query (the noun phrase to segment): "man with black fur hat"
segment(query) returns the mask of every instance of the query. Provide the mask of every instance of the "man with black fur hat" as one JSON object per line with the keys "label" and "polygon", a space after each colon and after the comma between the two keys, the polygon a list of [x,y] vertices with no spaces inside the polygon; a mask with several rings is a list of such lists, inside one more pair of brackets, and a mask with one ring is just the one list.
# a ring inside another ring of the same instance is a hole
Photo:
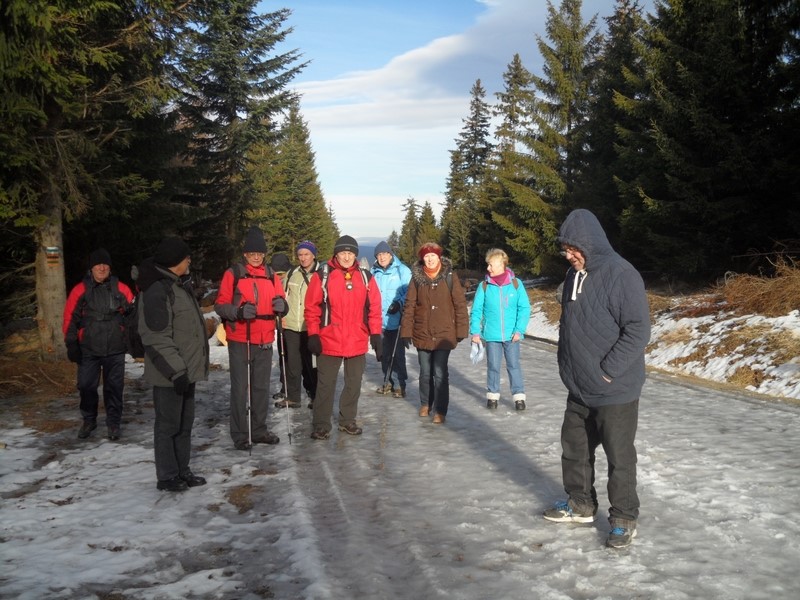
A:
{"label": "man with black fur hat", "polygon": [[195,383],[208,379],[209,351],[204,319],[193,290],[189,270],[191,261],[189,246],[178,237],[167,237],[160,242],[153,257],[141,262],[137,283],[141,291],[139,299],[139,330],[145,350],[144,378],[153,385],[154,420],[154,449],[157,478],[157,490],[181,492],[189,488],[204,485],[207,480],[192,473],[189,466],[191,447],[191,436],[195,411]]}
{"label": "man with black fur hat", "polygon": [[334,246],[334,257],[312,277],[305,299],[305,317],[308,334],[308,348],[317,358],[318,380],[317,391],[313,406],[313,424],[312,439],[325,441],[330,435],[336,383],[340,368],[344,363],[344,386],[339,398],[338,430],[351,435],[360,435],[363,429],[356,424],[358,403],[369,343],[373,348],[378,361],[382,359],[381,318],[381,298],[379,288],[368,271],[361,269],[356,262],[358,243],[350,236],[341,236]]}
{"label": "man with black fur hat", "polygon": [[99,397],[98,386],[102,371],[104,403],[109,440],[119,440],[122,413],[126,346],[123,321],[125,313],[133,299],[133,295],[129,287],[111,275],[111,257],[106,249],[98,248],[91,252],[88,271],[83,280],[71,290],[64,308],[62,327],[69,360],[78,364],[77,385],[80,395],[80,409],[83,422],[78,434],[78,439],[86,439],[97,426]]}
{"label": "man with black fur hat", "polygon": [[247,232],[242,250],[244,260],[227,270],[223,275],[214,308],[225,324],[231,382],[230,409],[230,435],[237,450],[249,450],[253,444],[279,444],[279,437],[268,430],[266,421],[277,316],[284,316],[288,309],[280,279],[265,262],[267,248],[263,232],[254,225]]}

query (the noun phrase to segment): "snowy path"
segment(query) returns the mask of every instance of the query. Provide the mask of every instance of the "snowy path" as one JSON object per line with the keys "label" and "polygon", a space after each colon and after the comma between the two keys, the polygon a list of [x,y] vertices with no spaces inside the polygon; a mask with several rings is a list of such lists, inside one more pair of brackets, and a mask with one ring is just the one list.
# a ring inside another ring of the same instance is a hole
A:
{"label": "snowy path", "polygon": [[[643,392],[638,440],[642,510],[639,536],[631,548],[621,552],[603,548],[607,531],[604,456],[598,453],[600,517],[592,526],[557,525],[541,520],[541,511],[561,495],[559,431],[565,396],[551,348],[526,340],[523,351],[529,410],[516,413],[506,393],[497,412],[486,410],[484,396],[485,363],[473,367],[463,346],[451,355],[451,409],[444,427],[419,418],[416,382],[403,401],[371,393],[382,379],[374,356],[370,358],[358,415],[365,435],[355,438],[334,432],[325,443],[309,439],[310,410],[292,410],[293,444],[288,445],[286,411],[273,411],[269,419],[282,444],[255,447],[251,456],[233,449],[227,434],[227,371],[217,370],[200,389],[193,466],[210,484],[176,496],[155,491],[150,402],[145,395],[140,415],[128,412],[123,441],[114,445],[98,435],[82,444],[72,431],[32,437],[9,405],[3,404],[0,438],[10,446],[0,452],[1,598],[265,598],[294,599],[353,598],[548,599],[651,598],[677,600],[693,598],[757,599],[799,598],[800,528],[795,515],[800,486],[800,407],[677,384],[665,377],[650,378]],[[228,493],[248,491],[253,506],[240,512],[228,500]],[[407,362],[413,382],[417,372],[416,354],[410,351]],[[64,414],[78,422],[75,404]],[[129,385],[130,408],[139,393]]]}

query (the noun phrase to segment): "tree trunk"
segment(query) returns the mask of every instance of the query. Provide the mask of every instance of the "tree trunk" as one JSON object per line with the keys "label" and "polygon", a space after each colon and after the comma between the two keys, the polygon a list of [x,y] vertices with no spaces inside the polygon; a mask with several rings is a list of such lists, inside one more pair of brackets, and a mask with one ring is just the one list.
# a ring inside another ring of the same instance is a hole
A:
{"label": "tree trunk", "polygon": [[35,263],[36,296],[37,306],[37,322],[41,346],[41,358],[46,361],[62,360],[67,358],[61,328],[63,312],[66,299],[64,257],[63,253],[62,212],[58,190],[51,187],[43,192],[42,204],[44,221],[36,230],[35,237],[37,244]]}

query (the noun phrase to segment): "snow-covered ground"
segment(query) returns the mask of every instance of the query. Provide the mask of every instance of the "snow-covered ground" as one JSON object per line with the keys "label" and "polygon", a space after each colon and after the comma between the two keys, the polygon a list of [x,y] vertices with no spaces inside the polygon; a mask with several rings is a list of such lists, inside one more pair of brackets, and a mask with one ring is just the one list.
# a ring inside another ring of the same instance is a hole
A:
{"label": "snow-covered ground", "polygon": [[[101,426],[88,441],[76,440],[79,418],[75,399],[65,401],[65,418],[74,418],[75,428],[57,434],[38,434],[24,427],[10,400],[2,403],[0,466],[0,598],[69,598],[372,599],[419,598],[482,599],[777,599],[800,597],[800,526],[795,512],[800,491],[800,407],[795,403],[713,389],[664,373],[652,373],[642,394],[638,440],[641,508],[639,536],[628,550],[614,551],[603,546],[607,534],[604,456],[598,453],[601,517],[591,526],[574,526],[544,522],[540,512],[562,496],[559,431],[565,398],[552,345],[526,339],[522,352],[529,410],[514,412],[505,381],[500,409],[488,412],[484,398],[485,362],[473,367],[466,342],[450,355],[451,407],[444,427],[417,417],[416,354],[410,350],[407,360],[411,377],[406,400],[390,399],[371,392],[382,380],[375,358],[369,359],[359,408],[360,438],[334,432],[329,441],[310,440],[310,410],[272,411],[268,421],[281,438],[279,446],[256,446],[251,454],[234,450],[227,432],[228,373],[226,348],[212,347],[212,360],[222,366],[199,388],[192,466],[209,484],[177,495],[156,491],[152,451],[152,403],[138,363],[129,362],[123,437],[118,443],[106,440]],[[772,389],[797,399],[797,360],[776,372]],[[529,333],[552,340],[554,331],[535,315]],[[233,493],[250,498],[250,507],[228,502]],[[649,362],[663,368],[666,347]],[[798,334],[798,315],[793,314],[788,334]],[[701,375],[714,379],[715,369],[710,367]]]}

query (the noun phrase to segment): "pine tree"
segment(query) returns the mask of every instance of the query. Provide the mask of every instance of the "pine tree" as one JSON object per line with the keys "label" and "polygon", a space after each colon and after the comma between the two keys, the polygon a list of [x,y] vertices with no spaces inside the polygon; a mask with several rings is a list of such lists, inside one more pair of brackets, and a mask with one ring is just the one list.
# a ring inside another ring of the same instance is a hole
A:
{"label": "pine tree", "polygon": [[207,276],[217,276],[238,253],[253,195],[252,183],[247,169],[248,155],[254,144],[274,142],[278,136],[279,114],[290,107],[293,97],[287,86],[304,65],[297,63],[298,50],[276,53],[276,48],[285,41],[291,30],[283,28],[290,11],[286,9],[264,14],[256,13],[258,0],[207,0],[193,6],[195,11],[193,27],[187,31],[178,57],[182,70],[180,74],[183,95],[177,105],[182,121],[182,131],[191,139],[191,150],[187,157],[194,170],[184,200],[194,208],[186,215],[193,220],[184,228],[187,234],[203,232],[203,238],[193,241],[199,255],[197,262]]}
{"label": "pine tree", "polygon": [[441,232],[436,222],[436,218],[430,203],[426,200],[423,204],[419,214],[417,238],[415,245],[418,247],[427,242],[440,243]]}
{"label": "pine tree", "polygon": [[408,198],[403,207],[405,214],[401,228],[397,250],[397,254],[402,261],[408,264],[416,261],[416,255],[419,233],[419,228],[418,207],[414,198]]}

